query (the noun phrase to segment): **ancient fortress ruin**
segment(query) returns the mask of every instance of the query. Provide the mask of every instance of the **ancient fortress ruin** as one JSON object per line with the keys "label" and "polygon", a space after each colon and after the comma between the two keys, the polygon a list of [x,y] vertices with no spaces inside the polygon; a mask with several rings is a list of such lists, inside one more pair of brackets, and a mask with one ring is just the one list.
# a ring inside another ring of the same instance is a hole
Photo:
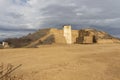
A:
{"label": "ancient fortress ruin", "polygon": [[62,27],[64,28],[62,29],[53,28],[45,29],[41,29],[35,32],[36,33],[29,34],[26,36],[19,38],[4,40],[9,43],[11,43],[8,45],[15,47],[33,47],[41,45],[58,44],[99,44],[103,43],[101,44],[108,43],[120,43],[120,40],[117,38],[112,37],[112,36],[105,32],[96,30],[97,29],[87,29],[73,30],[71,26],[70,25],[66,25]]}
{"label": "ancient fortress ruin", "polygon": [[39,31],[31,35],[29,35],[29,37],[35,35],[39,33],[39,34],[43,33],[41,34],[46,34],[44,35],[39,35],[38,39],[34,41],[27,45],[27,47],[30,47],[34,45],[50,44],[89,44],[104,43],[113,43],[118,41],[118,40],[114,38],[110,35],[102,31],[100,31],[93,29],[86,29],[76,30],[72,30],[72,27],[70,25],[67,25],[63,26],[63,29],[50,28],[50,29],[39,30]]}

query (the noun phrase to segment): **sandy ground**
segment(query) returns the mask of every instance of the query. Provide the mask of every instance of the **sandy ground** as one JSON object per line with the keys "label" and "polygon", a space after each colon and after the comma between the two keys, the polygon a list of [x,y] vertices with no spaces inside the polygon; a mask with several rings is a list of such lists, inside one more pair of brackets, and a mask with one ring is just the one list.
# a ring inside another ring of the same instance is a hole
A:
{"label": "sandy ground", "polygon": [[1,49],[0,52],[0,63],[6,63],[4,64],[10,63],[16,66],[17,65],[22,64],[21,68],[20,68],[14,72],[18,73],[23,74],[25,80],[120,80],[120,44],[101,44],[97,45],[57,45],[41,46],[38,48],[34,48],[8,49]]}

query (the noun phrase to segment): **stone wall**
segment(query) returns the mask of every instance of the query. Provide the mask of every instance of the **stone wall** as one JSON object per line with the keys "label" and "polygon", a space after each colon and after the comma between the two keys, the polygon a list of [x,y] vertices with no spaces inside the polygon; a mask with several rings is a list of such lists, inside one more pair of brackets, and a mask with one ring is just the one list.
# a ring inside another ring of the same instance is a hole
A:
{"label": "stone wall", "polygon": [[51,28],[50,33],[54,35],[54,43],[61,44],[66,44],[67,43],[65,37],[63,36],[64,34],[63,30],[53,29],[52,30]]}
{"label": "stone wall", "polygon": [[78,32],[80,31],[76,30],[72,30],[72,44],[76,43],[77,39],[79,35]]}
{"label": "stone wall", "polygon": [[93,42],[93,36],[84,36],[83,43],[86,44],[92,44]]}
{"label": "stone wall", "polygon": [[87,43],[91,44],[94,43],[94,34],[90,32],[87,30],[79,30],[78,34],[79,34],[77,39],[76,42],[76,43],[81,44],[89,44]]}

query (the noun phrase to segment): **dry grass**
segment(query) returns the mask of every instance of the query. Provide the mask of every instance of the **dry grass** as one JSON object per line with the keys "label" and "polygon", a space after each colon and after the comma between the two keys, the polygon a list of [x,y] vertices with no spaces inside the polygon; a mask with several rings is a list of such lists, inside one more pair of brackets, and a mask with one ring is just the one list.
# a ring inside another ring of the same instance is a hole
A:
{"label": "dry grass", "polygon": [[12,63],[14,65],[22,64],[23,66],[19,69],[21,70],[15,71],[19,74],[20,74],[24,75],[24,79],[27,80],[120,80],[120,44],[97,44],[93,45],[47,45],[41,46],[38,48],[34,48],[8,49],[1,49],[0,52],[0,62],[8,63]]}
{"label": "dry grass", "polygon": [[23,80],[23,76],[13,74],[15,73],[13,72],[21,66],[22,65],[20,65],[16,67],[12,66],[14,65],[9,64],[5,65],[6,64],[1,63],[0,68],[0,80]]}

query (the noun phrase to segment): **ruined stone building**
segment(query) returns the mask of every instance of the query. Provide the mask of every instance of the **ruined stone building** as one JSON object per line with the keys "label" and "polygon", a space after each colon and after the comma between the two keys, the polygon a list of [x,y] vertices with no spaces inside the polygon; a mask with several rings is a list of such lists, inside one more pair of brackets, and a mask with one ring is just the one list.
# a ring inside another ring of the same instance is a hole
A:
{"label": "ruined stone building", "polygon": [[8,42],[2,42],[2,44],[4,48],[8,48],[9,46]]}
{"label": "ruined stone building", "polygon": [[[56,44],[88,44],[103,43],[110,43],[119,42],[119,40],[113,37],[105,32],[96,30],[97,29],[87,29],[75,30],[74,31],[70,25],[67,25],[63,26],[63,29],[52,28],[48,29],[41,29],[35,32],[36,33],[29,34],[26,36],[22,37],[18,39],[8,40],[6,42],[11,43],[9,44],[15,47],[32,47],[41,45]],[[1,44],[5,46],[3,47],[7,47],[10,46],[6,43]]]}
{"label": "ruined stone building", "polygon": [[96,35],[88,30],[90,30],[91,29],[88,29],[84,30],[79,30],[79,34],[78,32],[79,35],[77,39],[76,43],[87,44],[91,44],[96,43],[97,39],[97,35]]}
{"label": "ruined stone building", "polygon": [[[30,47],[34,45],[49,44],[91,44],[100,43],[104,43],[108,41],[109,43],[113,43],[111,42],[113,41],[111,36],[106,33],[102,31],[99,31],[95,29],[86,29],[76,30],[72,30],[72,27],[70,25],[66,25],[62,27],[64,28],[62,29],[51,28],[49,29],[45,29],[41,31],[38,31],[40,35],[41,33],[39,32],[42,32],[42,34],[44,33],[45,35],[41,37],[38,37],[38,39],[34,41],[27,45],[27,47]],[[36,35],[35,33],[34,35]]]}
{"label": "ruined stone building", "polygon": [[3,42],[0,44],[0,48],[9,48],[10,47],[8,43],[7,42]]}

